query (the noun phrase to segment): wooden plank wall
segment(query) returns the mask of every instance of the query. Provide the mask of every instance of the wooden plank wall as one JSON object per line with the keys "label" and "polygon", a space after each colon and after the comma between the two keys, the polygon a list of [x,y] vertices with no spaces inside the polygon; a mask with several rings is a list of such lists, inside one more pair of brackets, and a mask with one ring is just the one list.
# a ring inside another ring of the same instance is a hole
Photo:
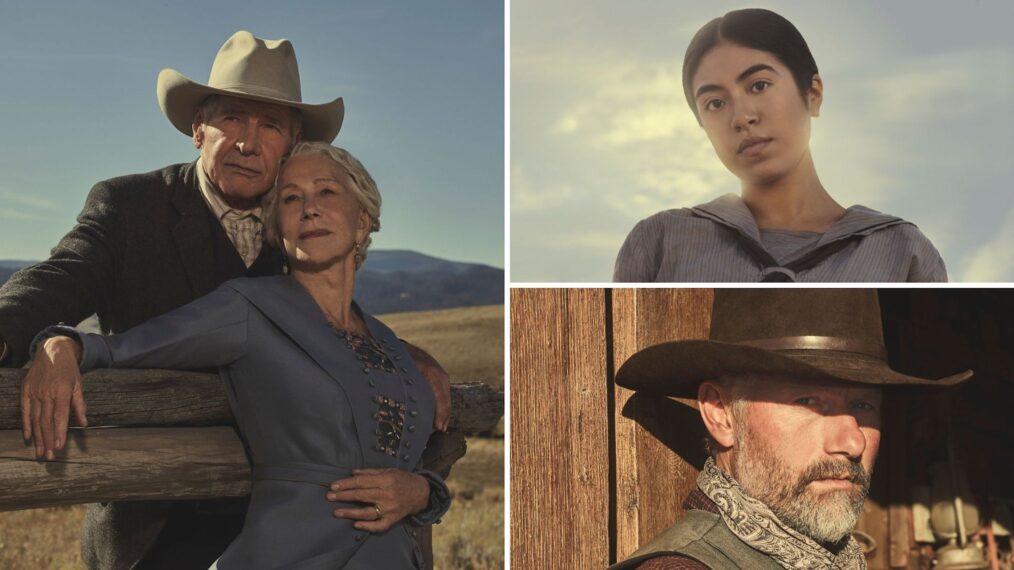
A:
{"label": "wooden plank wall", "polygon": [[[623,560],[638,547],[682,517],[681,501],[695,486],[698,472],[703,463],[703,429],[697,416],[695,403],[635,396],[634,392],[616,386],[615,422],[616,470],[616,560]],[[617,289],[612,291],[613,359],[617,368],[636,351],[651,345],[667,341],[708,338],[712,299],[712,290],[692,289]]]}
{"label": "wooden plank wall", "polygon": [[712,299],[711,290],[651,289],[584,290],[578,289],[514,289],[511,294],[511,566],[518,568],[603,568],[624,557],[681,516],[680,501],[693,487],[703,457],[701,429],[694,409],[674,401],[639,398],[630,391],[611,385],[615,369],[637,350],[658,342],[707,337]]}
{"label": "wooden plank wall", "polygon": [[515,289],[511,291],[510,321],[511,371],[511,460],[511,567],[524,569],[603,568],[609,564],[609,466],[605,291],[578,289]]}

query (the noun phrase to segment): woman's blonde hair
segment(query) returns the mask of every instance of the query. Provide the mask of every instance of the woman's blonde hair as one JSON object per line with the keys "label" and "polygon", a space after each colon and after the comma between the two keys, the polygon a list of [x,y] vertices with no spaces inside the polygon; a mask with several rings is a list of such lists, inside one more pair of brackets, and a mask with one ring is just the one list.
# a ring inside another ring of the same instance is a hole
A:
{"label": "woman's blonde hair", "polygon": [[320,154],[328,157],[347,172],[353,182],[351,190],[356,197],[360,205],[370,218],[371,222],[370,230],[363,242],[359,244],[356,261],[356,270],[367,257],[367,251],[372,239],[369,234],[380,230],[379,219],[382,199],[375,182],[361,162],[344,149],[320,142],[301,142],[296,145],[288,156],[283,159],[279,168],[275,186],[266,195],[263,202],[264,224],[267,239],[284,249],[279,235],[277,209],[278,183],[287,162],[293,157],[304,154]]}

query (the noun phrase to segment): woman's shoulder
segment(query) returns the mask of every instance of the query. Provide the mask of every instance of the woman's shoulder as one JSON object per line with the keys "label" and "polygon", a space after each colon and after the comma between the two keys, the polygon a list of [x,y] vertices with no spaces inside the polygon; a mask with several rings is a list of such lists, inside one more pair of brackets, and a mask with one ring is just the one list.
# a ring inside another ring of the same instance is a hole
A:
{"label": "woman's shoulder", "polygon": [[856,233],[876,234],[912,249],[922,249],[936,251],[932,243],[914,222],[892,215],[883,213],[864,206],[857,205],[848,209],[848,218],[855,224],[860,224],[854,229]]}
{"label": "woman's shoulder", "polygon": [[930,240],[915,223],[898,217],[880,213],[868,208],[854,207],[849,210],[861,209],[881,217],[883,222],[878,225],[872,222],[869,228],[859,233],[864,236],[864,242],[873,249],[883,249],[893,254],[891,257],[908,259],[910,264],[908,282],[947,282],[946,267],[940,253]]}

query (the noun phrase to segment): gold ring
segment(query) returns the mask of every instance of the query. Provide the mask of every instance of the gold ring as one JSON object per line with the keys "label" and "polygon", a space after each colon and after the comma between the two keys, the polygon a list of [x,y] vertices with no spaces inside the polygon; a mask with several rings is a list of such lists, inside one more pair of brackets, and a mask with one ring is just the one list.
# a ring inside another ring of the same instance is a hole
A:
{"label": "gold ring", "polygon": [[374,508],[375,508],[377,514],[377,518],[374,520],[380,520],[383,516],[383,514],[379,506],[379,504],[374,504]]}

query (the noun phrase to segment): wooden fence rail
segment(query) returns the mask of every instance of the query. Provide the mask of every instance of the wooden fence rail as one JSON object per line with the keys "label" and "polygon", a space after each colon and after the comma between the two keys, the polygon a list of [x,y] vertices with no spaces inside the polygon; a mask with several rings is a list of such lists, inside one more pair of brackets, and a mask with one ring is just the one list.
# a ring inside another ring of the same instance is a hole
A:
{"label": "wooden fence rail", "polygon": [[[0,369],[0,490],[0,511],[113,500],[188,499],[240,496],[250,492],[249,467],[241,442],[231,425],[232,419],[221,382],[215,374],[160,370],[97,370],[86,375],[83,383],[90,428],[71,428],[66,448],[52,461],[35,461],[33,448],[23,442],[20,426],[20,385],[24,369]],[[464,434],[492,430],[503,413],[503,393],[480,383],[452,384],[452,419],[449,434],[433,434],[424,453],[424,467],[446,475],[465,451]]]}

